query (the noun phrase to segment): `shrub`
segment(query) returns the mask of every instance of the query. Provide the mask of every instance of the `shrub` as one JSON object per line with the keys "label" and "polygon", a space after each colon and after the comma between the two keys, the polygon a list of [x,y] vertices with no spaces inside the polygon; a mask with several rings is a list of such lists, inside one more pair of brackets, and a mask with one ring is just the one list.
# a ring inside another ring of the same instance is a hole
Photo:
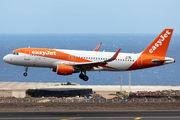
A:
{"label": "shrub", "polygon": [[32,96],[30,97],[34,97],[34,91],[36,90],[32,89],[28,89],[27,91],[26,89],[26,94]]}
{"label": "shrub", "polygon": [[67,85],[71,85],[71,82],[67,82]]}

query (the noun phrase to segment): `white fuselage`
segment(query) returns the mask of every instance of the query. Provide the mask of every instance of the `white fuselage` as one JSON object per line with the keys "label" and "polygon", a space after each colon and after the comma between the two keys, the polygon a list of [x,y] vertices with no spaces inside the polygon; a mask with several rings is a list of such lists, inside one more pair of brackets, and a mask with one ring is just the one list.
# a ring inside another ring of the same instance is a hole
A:
{"label": "white fuselage", "polygon": [[[18,55],[10,54],[9,54],[4,57],[4,61],[5,61],[8,63],[15,65],[31,67],[41,67],[54,68],[59,64],[69,65],[73,65],[74,61],[75,63],[78,56],[79,59],[79,57],[93,62],[98,61],[103,61],[111,58],[114,54],[113,52],[103,52],[85,51],[76,50],[72,50],[54,49],[57,51],[61,51],[61,52],[73,55],[74,57],[67,56],[55,55],[55,57],[51,58],[41,55],[35,55],[22,53],[18,53]],[[118,57],[113,61],[108,63],[107,66],[114,68],[114,69],[103,67],[95,68],[94,70],[114,71],[125,71],[137,60],[141,53],[137,54],[121,53],[119,53]],[[60,58],[65,58],[63,57],[67,57],[68,60],[63,60]]]}

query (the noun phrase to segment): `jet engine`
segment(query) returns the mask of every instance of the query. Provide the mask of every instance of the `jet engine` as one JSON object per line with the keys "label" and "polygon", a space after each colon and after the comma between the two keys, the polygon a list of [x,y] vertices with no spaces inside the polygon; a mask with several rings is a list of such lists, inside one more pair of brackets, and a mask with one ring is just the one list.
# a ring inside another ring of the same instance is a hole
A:
{"label": "jet engine", "polygon": [[[56,71],[58,75],[72,75],[73,71],[73,66],[63,65],[57,65],[57,70]],[[54,70],[55,70],[55,69],[54,68]]]}

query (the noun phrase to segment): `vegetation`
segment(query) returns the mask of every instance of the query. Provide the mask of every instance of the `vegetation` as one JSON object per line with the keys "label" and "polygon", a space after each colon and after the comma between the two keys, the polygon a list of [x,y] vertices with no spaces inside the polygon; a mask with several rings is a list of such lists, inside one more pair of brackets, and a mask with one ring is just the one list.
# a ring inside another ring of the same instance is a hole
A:
{"label": "vegetation", "polygon": [[36,90],[32,89],[28,89],[27,91],[26,89],[26,94],[32,96],[30,97],[34,97],[34,91]]}
{"label": "vegetation", "polygon": [[70,82],[66,82],[68,83],[63,83],[60,85],[75,85],[77,84],[73,84]]}
{"label": "vegetation", "polygon": [[115,94],[118,95],[120,97],[128,97],[128,95],[124,94],[121,92]]}
{"label": "vegetation", "polygon": [[121,92],[117,92],[116,94],[108,94],[111,95],[117,95],[119,97],[128,97],[128,95]]}
{"label": "vegetation", "polygon": [[32,96],[31,96],[27,94],[26,93],[25,99],[27,100],[28,99],[32,99]]}

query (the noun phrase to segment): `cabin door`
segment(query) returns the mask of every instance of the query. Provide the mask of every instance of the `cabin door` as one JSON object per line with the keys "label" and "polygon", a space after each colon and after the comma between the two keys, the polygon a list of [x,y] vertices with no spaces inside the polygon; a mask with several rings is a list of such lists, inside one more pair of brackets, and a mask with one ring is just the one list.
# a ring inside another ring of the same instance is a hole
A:
{"label": "cabin door", "polygon": [[30,60],[30,50],[25,50],[24,60]]}

